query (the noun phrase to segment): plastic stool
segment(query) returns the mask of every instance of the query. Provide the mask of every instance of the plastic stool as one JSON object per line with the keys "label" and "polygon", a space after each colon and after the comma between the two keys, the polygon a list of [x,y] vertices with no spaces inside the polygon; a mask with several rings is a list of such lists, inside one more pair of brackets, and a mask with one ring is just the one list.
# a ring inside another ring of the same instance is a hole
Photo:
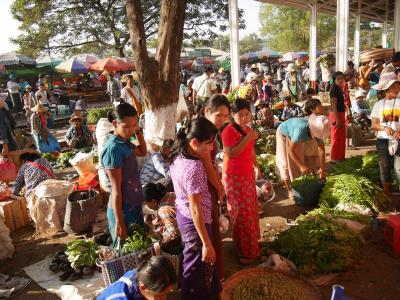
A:
{"label": "plastic stool", "polygon": [[400,215],[392,215],[394,216],[390,216],[386,223],[386,225],[384,229],[384,238],[388,244],[389,243],[392,246],[394,251],[396,254],[400,254]]}

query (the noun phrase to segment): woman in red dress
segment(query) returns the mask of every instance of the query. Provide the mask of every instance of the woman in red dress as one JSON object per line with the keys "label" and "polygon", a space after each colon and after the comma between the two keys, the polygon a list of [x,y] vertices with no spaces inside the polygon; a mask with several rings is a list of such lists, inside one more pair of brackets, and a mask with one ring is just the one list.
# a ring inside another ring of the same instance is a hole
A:
{"label": "woman in red dress", "polygon": [[251,120],[250,103],[247,101],[238,98],[233,104],[232,108],[233,118],[232,123],[225,128],[222,132],[222,140],[224,148],[224,157],[223,180],[227,197],[229,214],[231,222],[233,226],[233,240],[236,252],[239,257],[242,264],[251,264],[260,254],[258,242],[260,235],[258,216],[258,206],[257,202],[255,176],[261,177],[261,172],[256,160],[254,149],[254,142],[258,139],[259,135],[258,131],[248,126]]}

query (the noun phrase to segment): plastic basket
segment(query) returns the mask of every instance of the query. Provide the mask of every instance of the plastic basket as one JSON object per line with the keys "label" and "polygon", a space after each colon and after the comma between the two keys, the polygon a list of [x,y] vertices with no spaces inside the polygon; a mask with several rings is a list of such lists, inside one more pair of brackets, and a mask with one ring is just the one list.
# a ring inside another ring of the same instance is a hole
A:
{"label": "plastic basket", "polygon": [[128,271],[135,269],[138,265],[138,259],[136,253],[131,253],[109,261],[99,261],[98,259],[96,263],[99,268],[100,266],[105,285],[107,286],[117,281]]}

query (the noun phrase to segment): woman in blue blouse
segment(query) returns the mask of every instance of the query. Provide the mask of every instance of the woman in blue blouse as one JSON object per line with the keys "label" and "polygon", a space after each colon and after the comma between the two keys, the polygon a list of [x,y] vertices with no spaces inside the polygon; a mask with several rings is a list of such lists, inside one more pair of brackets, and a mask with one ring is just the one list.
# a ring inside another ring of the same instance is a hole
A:
{"label": "woman in blue blouse", "polygon": [[[142,190],[139,178],[139,172],[136,159],[136,156],[144,156],[148,153],[141,129],[138,124],[138,116],[134,107],[127,103],[122,103],[116,107],[114,113],[109,113],[108,117],[109,121],[113,124],[114,132],[107,142],[101,155],[102,164],[106,170],[111,184],[111,193],[107,211],[110,233],[114,241],[118,238],[125,239],[130,225],[137,224],[143,227],[144,223],[142,209]],[[140,145],[136,146],[129,141],[134,134]]]}
{"label": "woman in blue blouse", "polygon": [[[325,151],[324,140],[329,134],[329,121],[327,117],[322,115],[323,109],[320,101],[316,99],[311,99],[306,102],[305,107],[305,112],[310,116],[307,118],[302,117],[298,118],[292,118],[280,124],[276,133],[276,162],[282,179],[289,194],[289,197],[292,198],[292,192],[290,184],[291,180],[309,172],[318,167],[321,169],[319,171],[321,179],[326,177],[325,168]],[[317,139],[319,162],[307,162],[305,153],[311,145],[307,143],[313,139]]]}

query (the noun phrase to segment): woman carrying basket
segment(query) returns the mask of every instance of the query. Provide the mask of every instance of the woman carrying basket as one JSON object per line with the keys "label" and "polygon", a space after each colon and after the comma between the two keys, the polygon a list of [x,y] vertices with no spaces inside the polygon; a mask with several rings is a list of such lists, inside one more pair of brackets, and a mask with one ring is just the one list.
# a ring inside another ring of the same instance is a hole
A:
{"label": "woman carrying basket", "polygon": [[[141,129],[138,125],[138,116],[134,107],[127,103],[122,103],[116,107],[114,114],[109,112],[108,119],[114,126],[114,132],[110,137],[101,154],[101,161],[106,171],[111,184],[111,195],[107,211],[110,233],[114,242],[117,237],[124,240],[127,236],[127,231],[130,225],[137,224],[144,227],[142,207],[143,198],[136,158],[136,156],[144,156],[148,153]],[[135,134],[140,146],[136,146],[130,142],[130,139]]]}
{"label": "woman carrying basket", "polygon": [[[282,179],[289,194],[289,198],[293,199],[292,191],[290,184],[290,180],[300,176],[300,175],[308,173],[317,167],[320,167],[319,173],[321,178],[326,178],[325,167],[325,150],[324,141],[329,135],[329,121],[327,117],[322,115],[323,109],[320,101],[315,99],[307,101],[305,109],[306,113],[311,115],[307,118],[292,118],[282,123],[278,128],[276,134],[277,147],[276,150],[276,159],[278,168]],[[308,147],[312,147],[307,143],[313,139],[317,139],[319,162],[311,161],[307,161],[305,153]]]}

